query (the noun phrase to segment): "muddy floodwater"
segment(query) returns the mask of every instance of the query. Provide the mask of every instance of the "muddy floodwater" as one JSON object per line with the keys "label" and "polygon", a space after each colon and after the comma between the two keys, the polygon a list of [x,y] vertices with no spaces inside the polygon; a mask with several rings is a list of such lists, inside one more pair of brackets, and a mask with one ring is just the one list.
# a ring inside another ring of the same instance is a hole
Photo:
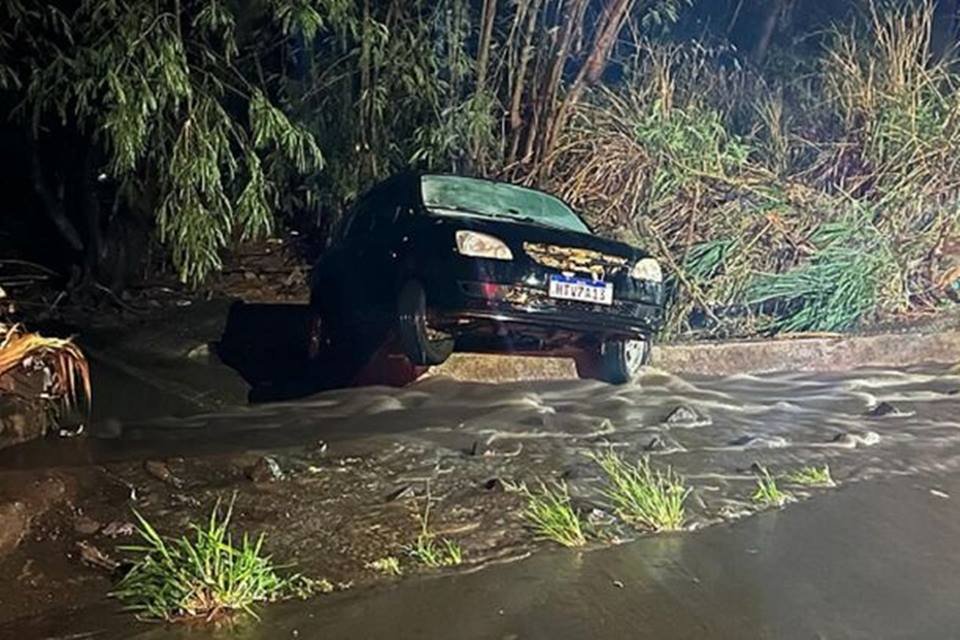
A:
{"label": "muddy floodwater", "polygon": [[[338,637],[342,638],[935,637],[958,619],[960,553],[956,552],[960,458],[960,376],[939,365],[900,370],[681,377],[651,368],[636,384],[619,387],[584,381],[487,384],[428,378],[405,388],[362,388],[325,392],[298,400],[175,417],[103,419],[85,440],[44,441],[0,452],[0,466],[6,487],[57,483],[61,498],[33,519],[19,546],[0,559],[0,637]],[[134,508],[170,533],[205,515],[217,499],[236,495],[236,528],[267,535],[269,551],[304,573],[331,581],[336,593],[267,607],[263,621],[204,631],[136,623],[106,596],[114,578],[81,558],[77,543],[92,545],[110,557],[131,540],[122,529]],[[601,493],[601,476],[592,455],[612,450],[632,459],[648,454],[655,465],[674,467],[694,490],[688,502],[689,531],[646,535],[617,522]],[[583,551],[566,551],[534,539],[520,516],[524,499],[504,486],[563,478],[577,506],[604,538]],[[381,556],[405,557],[403,548],[415,538],[428,491],[432,502],[431,527],[464,548],[464,565],[450,570],[427,570],[409,565],[401,578],[385,578],[368,566]],[[826,463],[838,487],[811,489],[780,481],[798,500],[781,510],[763,511],[752,501],[759,465],[778,475]]]}

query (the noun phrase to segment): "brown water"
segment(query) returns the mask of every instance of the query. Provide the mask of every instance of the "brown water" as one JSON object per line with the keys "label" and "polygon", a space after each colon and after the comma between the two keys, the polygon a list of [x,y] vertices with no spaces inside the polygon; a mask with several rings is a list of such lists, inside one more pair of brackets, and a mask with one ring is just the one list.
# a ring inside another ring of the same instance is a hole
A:
{"label": "brown water", "polygon": [[[645,454],[680,471],[696,489],[693,510],[696,525],[751,512],[748,496],[755,486],[754,464],[782,472],[806,465],[829,464],[833,477],[842,484],[898,474],[960,471],[960,376],[942,366],[909,370],[865,370],[833,374],[787,373],[719,378],[682,378],[654,369],[633,385],[617,387],[594,382],[566,381],[492,385],[431,378],[403,389],[369,388],[334,391],[301,400],[209,414],[122,425],[123,436],[114,450],[127,451],[139,441],[147,448],[193,451],[198,447],[282,447],[322,438],[336,442],[374,436],[385,458],[403,451],[407,464],[417,464],[425,476],[436,478],[464,473],[518,479],[552,471],[564,475],[575,495],[597,502],[598,470],[589,455],[612,449],[632,458]],[[885,415],[870,415],[882,402],[891,405]],[[683,415],[669,419],[678,408]]]}
{"label": "brown water", "polygon": [[[297,468],[301,447],[322,437],[334,453],[363,449],[371,465],[356,479],[379,495],[400,483],[430,481],[446,509],[454,509],[468,489],[493,476],[515,482],[564,476],[580,508],[604,518],[598,469],[589,456],[612,448],[631,458],[649,453],[657,464],[674,466],[694,488],[689,512],[694,529],[717,524],[707,530],[646,537],[611,549],[583,552],[542,550],[526,561],[456,575],[412,576],[397,583],[267,608],[265,621],[213,632],[136,626],[138,637],[347,638],[612,638],[644,637],[737,638],[957,637],[960,555],[955,552],[960,513],[951,491],[960,491],[960,375],[933,366],[907,370],[865,370],[843,373],[683,378],[653,369],[633,385],[617,387],[582,380],[492,385],[431,378],[403,389],[369,388],[327,392],[300,400],[176,418],[111,420],[93,428],[107,439],[61,444],[58,463],[66,466],[160,455],[200,456],[229,449],[278,451],[288,467]],[[827,463],[839,490],[792,490],[808,499],[779,512],[757,514],[750,497],[756,485],[752,465],[761,464],[778,473]],[[106,604],[84,609],[50,628],[50,634],[92,633],[75,637],[123,638],[135,632]],[[39,459],[26,447],[0,454],[0,465],[30,469]],[[507,542],[497,557],[524,555],[534,545]],[[49,629],[32,621],[10,631]],[[882,402],[890,405],[883,415],[870,415]]]}

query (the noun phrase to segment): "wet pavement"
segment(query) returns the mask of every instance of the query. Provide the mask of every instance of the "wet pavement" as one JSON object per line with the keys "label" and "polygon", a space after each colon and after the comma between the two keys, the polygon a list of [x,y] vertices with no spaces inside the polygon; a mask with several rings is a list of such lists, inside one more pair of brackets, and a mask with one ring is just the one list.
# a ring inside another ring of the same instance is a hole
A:
{"label": "wet pavement", "polygon": [[[547,551],[527,560],[471,574],[419,580],[370,592],[341,594],[309,605],[287,604],[268,610],[261,624],[211,633],[211,637],[245,638],[389,638],[528,639],[631,638],[802,639],[954,638],[960,621],[960,552],[960,502],[930,493],[932,486],[951,496],[960,496],[960,479],[923,476],[856,485],[799,505],[697,533],[649,537],[614,548],[589,552]],[[147,630],[136,638],[198,638],[195,632],[173,632],[166,628]]]}

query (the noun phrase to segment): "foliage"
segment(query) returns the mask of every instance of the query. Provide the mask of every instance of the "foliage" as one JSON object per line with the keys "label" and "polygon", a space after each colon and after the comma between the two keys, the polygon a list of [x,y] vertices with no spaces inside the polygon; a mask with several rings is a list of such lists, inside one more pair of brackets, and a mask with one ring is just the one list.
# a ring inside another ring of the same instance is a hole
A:
{"label": "foliage", "polygon": [[806,466],[787,475],[786,479],[790,482],[798,485],[820,487],[831,487],[836,485],[832,477],[829,466],[825,464],[821,467],[811,466]]}
{"label": "foliage", "polygon": [[[174,267],[184,281],[196,283],[221,265],[218,252],[234,240],[270,233],[281,184],[291,175],[309,174],[321,168],[323,159],[313,133],[288,118],[270,97],[276,83],[263,70],[270,52],[261,46],[262,41],[315,32],[333,12],[334,0],[314,6],[289,0],[276,0],[241,25],[229,3],[176,0],[148,3],[119,0],[85,0],[67,8],[34,0],[13,0],[0,9],[4,48],[17,52],[17,65],[4,71],[7,86],[22,86],[22,101],[16,112],[39,138],[50,120],[77,127],[104,150],[106,174],[115,180],[130,209],[146,208],[155,215],[158,236],[169,248]],[[256,29],[248,25],[260,20],[265,26]]]}
{"label": "foliage", "polygon": [[567,547],[577,547],[585,545],[587,541],[585,526],[572,504],[566,483],[559,481],[549,485],[540,482],[537,490],[531,490],[522,484],[518,488],[528,501],[522,515],[538,538],[549,540]]}
{"label": "foliage", "polygon": [[403,572],[398,558],[394,556],[385,556],[367,564],[367,567],[384,574],[394,576],[400,576]]}
{"label": "foliage", "polygon": [[20,367],[29,359],[38,359],[48,364],[52,377],[48,388],[43,391],[61,402],[67,408],[90,408],[92,397],[89,364],[81,349],[70,339],[44,337],[37,333],[25,332],[20,324],[8,328],[0,322],[0,379]]}
{"label": "foliage", "polygon": [[654,470],[648,458],[642,458],[635,464],[631,464],[615,453],[609,452],[595,457],[607,477],[607,484],[603,492],[621,518],[637,526],[654,531],[673,531],[682,529],[685,521],[684,504],[692,491],[674,471],[668,467],[665,471]]}
{"label": "foliage", "polygon": [[437,537],[435,533],[430,529],[429,520],[432,500],[428,485],[423,514],[419,514],[421,526],[420,532],[414,543],[406,548],[407,552],[414,560],[431,568],[459,566],[463,560],[463,552],[459,544],[451,540]]}
{"label": "foliage", "polygon": [[219,501],[205,526],[189,525],[195,535],[175,538],[161,536],[147,520],[135,512],[139,523],[138,532],[143,541],[140,545],[122,547],[123,551],[138,554],[132,567],[112,594],[126,604],[128,608],[146,617],[171,621],[192,618],[212,619],[240,611],[256,616],[253,607],[256,603],[268,602],[291,596],[306,597],[317,591],[329,590],[325,581],[314,581],[299,575],[282,577],[270,558],[262,553],[263,535],[254,540],[244,535],[240,544],[234,546],[228,527],[232,512],[232,503],[221,517]]}
{"label": "foliage", "polygon": [[[70,6],[41,0],[12,0],[0,6],[0,89],[16,97],[18,118],[38,140],[75,131],[99,151],[89,167],[79,168],[88,202],[115,197],[114,212],[151,220],[182,280],[196,284],[221,266],[220,251],[238,240],[271,233],[277,218],[308,220],[328,230],[340,207],[376,180],[411,164],[483,174],[503,173],[510,167],[539,165],[551,155],[556,131],[586,87],[595,83],[617,47],[617,36],[629,28],[661,32],[678,19],[690,0],[523,0],[513,3],[459,0],[354,3],[346,0],[276,0],[252,4],[182,0],[140,3],[129,0],[83,0]],[[77,228],[66,236],[76,250],[89,212],[71,204],[67,216],[58,215],[59,224]],[[102,171],[110,180],[91,186]],[[66,181],[51,169],[51,179]]]}
{"label": "foliage", "polygon": [[446,539],[438,539],[430,533],[421,533],[414,544],[410,546],[408,550],[411,557],[418,562],[430,568],[450,567],[461,565],[463,558],[462,550],[457,542]]}
{"label": "foliage", "polygon": [[[13,0],[0,5],[0,90],[18,104],[14,115],[38,142],[79,132],[80,141],[97,149],[80,185],[96,184],[94,197],[64,198],[80,203],[114,199],[112,222],[129,214],[150,220],[182,279],[195,284],[220,266],[220,251],[240,239],[271,233],[278,219],[328,232],[342,206],[380,178],[410,166],[504,178],[553,190],[579,208],[599,232],[646,246],[667,268],[670,305],[666,337],[848,330],[881,316],[935,308],[949,296],[943,247],[960,234],[960,79],[954,60],[935,51],[933,3],[850,0],[811,8],[821,21],[810,20],[791,3],[779,3],[782,50],[765,52],[768,43],[741,41],[760,3],[694,3],[690,0],[455,0],[357,3],[344,0],[281,0],[243,5],[192,0],[78,2],[70,5],[31,0]],[[76,189],[62,180],[48,191],[65,194]]]}
{"label": "foliage", "polygon": [[809,261],[785,273],[761,275],[755,278],[747,292],[748,304],[759,305],[773,301],[781,305],[770,327],[777,332],[842,331],[854,328],[869,313],[877,307],[883,289],[895,276],[897,265],[895,259],[868,218],[856,217],[848,220],[826,223],[814,231],[809,240],[815,251]]}
{"label": "foliage", "polygon": [[940,259],[940,248],[959,232],[960,173],[960,83],[951,59],[934,59],[931,42],[932,4],[919,2],[869,6],[865,14],[853,14],[818,39],[825,46],[814,63],[768,70],[736,64],[740,57],[734,49],[694,41],[676,45],[644,41],[627,68],[628,83],[597,89],[577,106],[558,144],[559,152],[545,184],[587,212],[594,226],[609,234],[646,245],[666,263],[671,304],[666,333],[717,336],[754,335],[760,332],[846,331],[875,319],[914,309],[935,309],[950,293],[943,288],[950,262]]}
{"label": "foliage", "polygon": [[752,500],[761,507],[781,507],[793,500],[793,496],[788,492],[781,490],[777,484],[776,478],[772,476],[766,468],[761,468],[757,477],[757,483],[755,492],[752,496]]}

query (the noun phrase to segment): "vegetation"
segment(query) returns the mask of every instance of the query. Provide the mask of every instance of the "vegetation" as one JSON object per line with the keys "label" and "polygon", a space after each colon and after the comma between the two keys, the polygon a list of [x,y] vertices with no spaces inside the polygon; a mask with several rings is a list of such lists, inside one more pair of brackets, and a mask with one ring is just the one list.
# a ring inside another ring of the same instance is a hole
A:
{"label": "vegetation", "polygon": [[933,1],[840,0],[809,7],[785,0],[570,0],[362,2],[281,0],[243,5],[190,0],[79,2],[68,6],[37,0],[0,3],[0,109],[9,109],[21,131],[37,207],[88,276],[101,281],[118,258],[109,248],[137,230],[154,229],[171,265],[186,282],[197,283],[220,266],[220,251],[240,239],[270,233],[278,221],[325,235],[344,204],[378,179],[410,165],[498,177],[555,190],[581,210],[601,233],[648,245],[667,267],[671,305],[668,333],[712,336],[845,331],[882,316],[935,308],[956,292],[960,227],[960,73],[951,52],[952,17]]}
{"label": "vegetation", "polygon": [[524,518],[538,538],[552,541],[567,547],[579,547],[585,545],[587,541],[585,526],[572,504],[566,483],[559,481],[549,485],[540,482],[538,490],[531,490],[522,484],[517,489],[527,498],[527,504],[523,513]]}
{"label": "vegetation", "polygon": [[430,533],[421,533],[414,544],[410,546],[408,550],[411,557],[418,562],[430,568],[450,567],[460,565],[463,560],[462,550],[458,543],[447,539],[438,539]]}
{"label": "vegetation", "polygon": [[161,536],[147,520],[135,512],[139,523],[138,532],[143,541],[140,545],[122,547],[123,551],[137,554],[133,566],[112,594],[119,599],[130,609],[145,617],[170,621],[200,618],[209,620],[241,611],[257,617],[252,607],[258,603],[273,601],[292,596],[306,597],[314,593],[333,589],[326,581],[315,581],[298,574],[282,578],[270,557],[262,553],[263,535],[253,541],[245,534],[237,547],[227,531],[232,511],[232,504],[221,517],[219,501],[205,526],[190,525],[194,535],[175,538]]}
{"label": "vegetation", "polygon": [[88,362],[80,349],[72,340],[46,337],[33,333],[25,332],[20,324],[8,328],[0,322],[0,378],[12,373],[28,358],[38,358],[49,364],[52,375],[48,388],[42,390],[44,394],[61,402],[65,408],[82,407],[89,408],[92,396],[89,367]]}
{"label": "vegetation", "polygon": [[421,530],[415,542],[407,548],[408,554],[416,561],[430,568],[450,567],[460,565],[463,560],[463,553],[459,544],[454,541],[443,538],[438,538],[429,526],[429,519],[432,500],[428,484],[424,511],[419,517],[421,525]]}
{"label": "vegetation", "polygon": [[956,180],[958,77],[948,59],[937,59],[932,45],[933,4],[908,3],[870,5],[823,32],[813,63],[783,70],[729,64],[738,55],[727,47],[641,42],[624,86],[599,89],[575,108],[547,184],[587,211],[602,230],[653,246],[669,266],[673,300],[668,332],[717,335],[848,330],[877,316],[935,306],[948,295],[949,261],[941,259],[946,241],[960,232]]}
{"label": "vegetation", "polygon": [[752,496],[752,500],[761,507],[781,507],[793,500],[793,496],[788,492],[781,490],[777,484],[776,478],[772,476],[766,468],[761,468],[757,478],[757,484],[755,492]]}
{"label": "vegetation", "polygon": [[829,465],[824,464],[822,467],[806,466],[798,470],[787,475],[786,479],[793,484],[816,487],[831,487],[836,485],[831,475]]}
{"label": "vegetation", "polygon": [[607,477],[607,485],[603,491],[618,515],[626,521],[642,528],[654,531],[673,531],[682,529],[685,521],[684,504],[692,491],[671,468],[661,471],[653,469],[648,458],[642,458],[635,464],[631,464],[615,453],[610,452],[595,457]]}
{"label": "vegetation", "polygon": [[394,556],[385,556],[367,564],[367,567],[385,575],[398,576],[402,575],[403,572],[398,558]]}

